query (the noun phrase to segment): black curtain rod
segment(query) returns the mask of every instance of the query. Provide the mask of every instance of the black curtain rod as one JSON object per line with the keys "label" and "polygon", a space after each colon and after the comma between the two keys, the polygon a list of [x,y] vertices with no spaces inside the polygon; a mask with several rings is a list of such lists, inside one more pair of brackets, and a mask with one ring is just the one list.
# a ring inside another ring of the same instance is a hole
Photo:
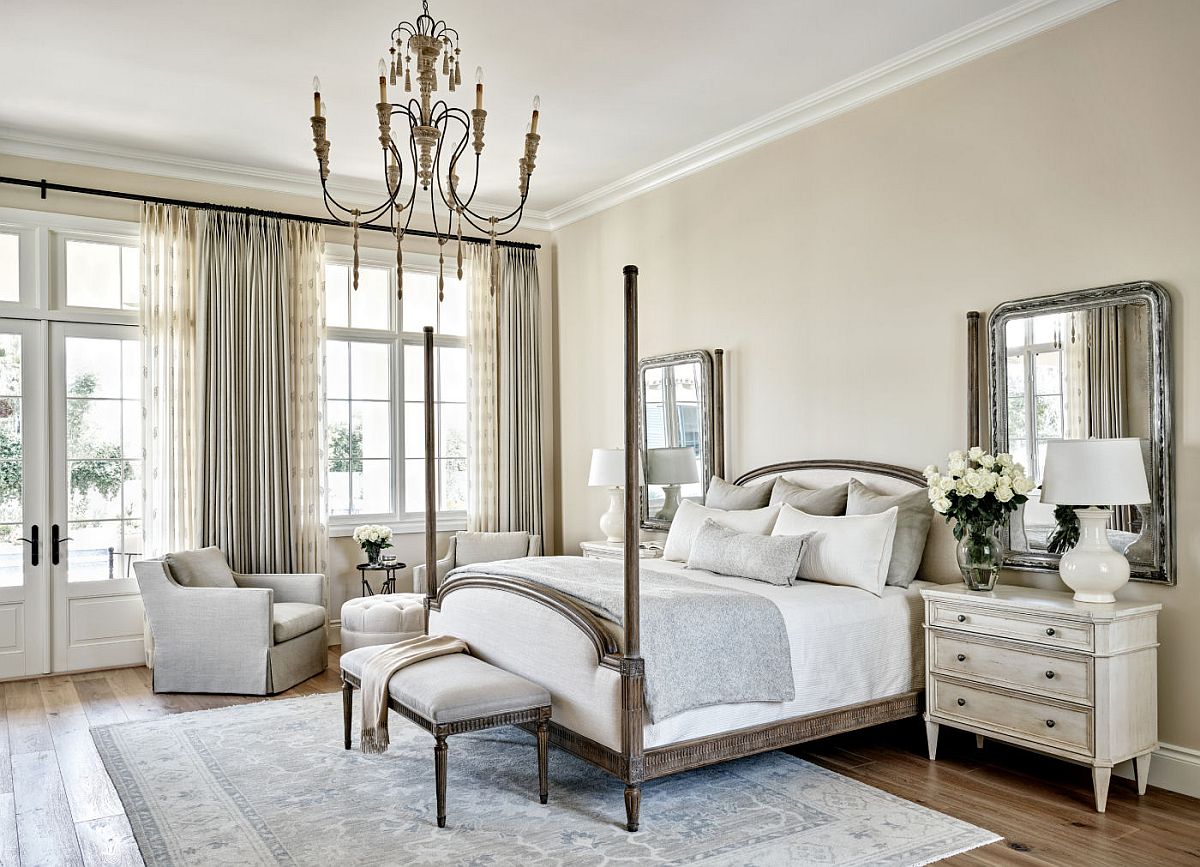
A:
{"label": "black curtain rod", "polygon": [[[203,208],[218,211],[276,218],[346,228],[345,224],[330,218],[315,217],[248,207],[194,201],[53,183],[45,179],[35,180],[0,176],[0,183],[39,189],[44,200],[48,191],[55,191],[135,201],[195,208]],[[540,249],[540,244],[497,239],[497,246],[525,249]],[[438,235],[433,232],[409,228],[404,234],[436,239]],[[490,244],[489,238],[463,235],[463,241],[480,244]],[[389,227],[362,223],[361,229],[392,233]]]}

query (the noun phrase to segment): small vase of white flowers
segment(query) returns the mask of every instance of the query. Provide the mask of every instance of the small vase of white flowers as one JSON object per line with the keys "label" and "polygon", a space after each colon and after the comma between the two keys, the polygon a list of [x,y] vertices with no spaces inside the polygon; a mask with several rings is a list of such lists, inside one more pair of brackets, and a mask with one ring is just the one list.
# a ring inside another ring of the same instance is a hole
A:
{"label": "small vase of white flowers", "polygon": [[355,528],[353,532],[353,538],[366,553],[369,563],[373,565],[379,562],[381,551],[385,548],[391,547],[392,532],[390,528],[380,525],[362,525]]}
{"label": "small vase of white flowers", "polygon": [[967,451],[956,451],[949,454],[946,474],[933,464],[925,469],[929,498],[933,508],[949,522],[954,521],[953,532],[958,543],[957,560],[966,585],[970,590],[989,591],[993,589],[1003,564],[1005,552],[997,532],[1010,514],[1024,504],[1034,485],[1025,475],[1024,468],[1007,453],[992,455],[976,446]]}

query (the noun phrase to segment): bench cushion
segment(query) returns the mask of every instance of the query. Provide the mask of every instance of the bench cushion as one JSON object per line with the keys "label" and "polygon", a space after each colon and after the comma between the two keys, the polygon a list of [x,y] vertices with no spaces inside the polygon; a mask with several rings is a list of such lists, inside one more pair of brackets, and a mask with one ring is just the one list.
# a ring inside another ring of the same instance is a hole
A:
{"label": "bench cushion", "polygon": [[305,603],[283,603],[277,602],[272,605],[273,629],[273,637],[277,645],[324,626],[326,614],[322,606]]}
{"label": "bench cushion", "polygon": [[[550,694],[545,689],[522,678],[463,653],[457,653],[428,659],[402,669],[393,676],[389,684],[389,694],[396,702],[432,722],[442,724],[547,706],[551,704]],[[360,679],[366,661],[384,649],[380,646],[359,648],[341,656],[341,669]]]}

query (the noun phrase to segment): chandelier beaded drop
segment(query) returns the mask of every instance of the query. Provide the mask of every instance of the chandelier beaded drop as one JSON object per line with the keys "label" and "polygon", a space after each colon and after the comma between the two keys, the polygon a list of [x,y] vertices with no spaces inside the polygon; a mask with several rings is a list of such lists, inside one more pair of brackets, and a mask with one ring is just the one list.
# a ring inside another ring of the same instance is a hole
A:
{"label": "chandelier beaded drop", "polygon": [[[462,84],[459,32],[429,15],[428,0],[422,0],[422,14],[413,22],[403,21],[392,30],[387,54],[378,64],[379,101],[376,106],[387,198],[374,208],[351,208],[340,203],[329,190],[330,142],[327,136],[327,113],[321,96],[319,77],[313,80],[314,112],[311,123],[324,201],[330,216],[352,229],[354,256],[352,286],[358,288],[358,238],[361,225],[386,226],[395,238],[399,297],[403,295],[403,242],[415,212],[428,198],[429,214],[439,250],[438,301],[444,300],[445,244],[455,238],[457,277],[463,279],[463,221],[490,239],[490,289],[494,296],[498,277],[496,239],[510,233],[520,225],[540,140],[538,130],[540,99],[534,96],[532,114],[524,139],[523,155],[518,161],[518,203],[504,216],[484,215],[471,208],[478,187],[486,117],[482,69],[476,68],[475,105],[469,112],[434,96],[442,87],[448,93],[456,92]],[[402,86],[405,94],[412,94],[415,80],[417,96],[393,104],[387,88]],[[475,158],[462,160],[469,146]],[[470,173],[469,184],[464,183],[464,175]]]}

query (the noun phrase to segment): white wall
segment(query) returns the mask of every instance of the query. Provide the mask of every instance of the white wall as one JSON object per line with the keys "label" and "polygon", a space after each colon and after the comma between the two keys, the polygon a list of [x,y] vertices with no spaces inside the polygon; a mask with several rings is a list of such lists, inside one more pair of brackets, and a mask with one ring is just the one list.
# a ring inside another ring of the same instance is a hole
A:
{"label": "white wall", "polygon": [[[873,459],[921,467],[965,444],[965,311],[989,309],[1004,300],[1139,279],[1166,284],[1175,302],[1176,420],[1179,582],[1175,588],[1130,584],[1123,597],[1161,601],[1161,737],[1172,744],[1200,749],[1200,694],[1194,669],[1200,652],[1200,359],[1200,57],[1200,4],[1194,0],[1123,0],[1061,27],[625,203],[555,232],[560,340],[559,384],[564,547],[595,536],[605,493],[585,487],[590,448],[621,441],[621,267],[628,262],[641,266],[641,355],[714,346],[728,350],[729,474],[779,460],[828,457]],[[1004,577],[1057,586],[1056,575]]]}

